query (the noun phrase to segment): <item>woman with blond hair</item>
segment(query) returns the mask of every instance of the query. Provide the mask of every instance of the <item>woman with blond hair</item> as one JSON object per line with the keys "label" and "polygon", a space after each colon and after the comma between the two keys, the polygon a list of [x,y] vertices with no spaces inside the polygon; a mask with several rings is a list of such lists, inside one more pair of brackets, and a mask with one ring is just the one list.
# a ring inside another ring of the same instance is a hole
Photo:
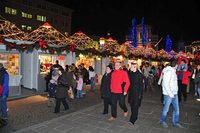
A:
{"label": "woman with blond hair", "polygon": [[143,87],[143,77],[142,73],[140,69],[138,69],[138,67],[137,63],[132,63],[130,69],[131,73],[130,71],[130,80],[129,95],[128,99],[130,103],[131,109],[132,114],[131,115],[129,122],[129,124],[134,125],[135,121],[137,120],[138,114],[138,109],[140,105],[142,97]]}

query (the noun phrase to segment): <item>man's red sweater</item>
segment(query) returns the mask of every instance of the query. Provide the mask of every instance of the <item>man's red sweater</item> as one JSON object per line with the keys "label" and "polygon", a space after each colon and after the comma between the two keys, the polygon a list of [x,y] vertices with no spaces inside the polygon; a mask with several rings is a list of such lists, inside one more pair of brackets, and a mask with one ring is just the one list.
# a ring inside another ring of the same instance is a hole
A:
{"label": "man's red sweater", "polygon": [[124,92],[125,92],[127,93],[130,83],[127,72],[123,70],[121,68],[119,69],[114,71],[111,76],[111,84],[110,89],[111,87],[111,92],[116,93],[122,93],[122,85],[124,81],[126,83],[124,87]]}

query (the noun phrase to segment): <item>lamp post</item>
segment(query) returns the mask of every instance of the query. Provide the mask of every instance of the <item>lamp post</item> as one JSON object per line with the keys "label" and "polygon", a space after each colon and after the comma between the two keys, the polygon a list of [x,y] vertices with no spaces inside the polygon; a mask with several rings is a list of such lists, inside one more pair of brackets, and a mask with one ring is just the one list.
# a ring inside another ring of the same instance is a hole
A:
{"label": "lamp post", "polygon": [[101,37],[99,40],[100,45],[100,49],[103,50],[103,47],[105,43],[105,38]]}

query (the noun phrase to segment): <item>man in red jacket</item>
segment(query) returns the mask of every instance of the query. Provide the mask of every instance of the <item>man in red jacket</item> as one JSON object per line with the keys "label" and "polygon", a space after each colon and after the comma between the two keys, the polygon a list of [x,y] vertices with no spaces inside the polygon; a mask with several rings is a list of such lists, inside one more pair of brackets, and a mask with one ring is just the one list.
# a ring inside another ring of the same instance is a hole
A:
{"label": "man in red jacket", "polygon": [[125,102],[125,96],[127,93],[130,83],[127,72],[121,69],[121,62],[118,62],[118,60],[115,64],[115,71],[112,73],[111,78],[111,84],[110,86],[112,94],[111,93],[112,100],[111,111],[112,117],[108,120],[111,121],[115,119],[116,119],[117,115],[117,101],[119,98],[119,103],[121,107],[124,111],[124,116],[125,118],[128,114],[128,112]]}

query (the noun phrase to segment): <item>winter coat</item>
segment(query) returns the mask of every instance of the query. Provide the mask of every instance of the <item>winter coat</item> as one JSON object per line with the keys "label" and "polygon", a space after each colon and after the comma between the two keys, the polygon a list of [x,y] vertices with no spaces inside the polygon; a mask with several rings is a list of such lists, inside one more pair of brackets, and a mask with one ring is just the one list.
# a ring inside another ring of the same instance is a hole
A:
{"label": "winter coat", "polygon": [[101,97],[108,98],[110,98],[111,94],[110,83],[111,85],[111,76],[112,72],[107,74],[105,73],[103,76],[101,82],[100,91],[101,89]]}
{"label": "winter coat", "polygon": [[66,86],[66,75],[63,73],[64,74],[60,75],[57,81],[57,84],[55,97],[58,98],[66,98],[67,89]]}
{"label": "winter coat", "polygon": [[75,81],[74,76],[74,71],[68,71],[68,73],[66,75],[66,80],[68,84],[69,89],[70,87],[75,88],[74,84],[75,86],[74,81]]}
{"label": "winter coat", "polygon": [[81,71],[83,75],[83,83],[86,83],[89,78],[89,74],[86,68],[82,68],[84,69],[81,69]]}
{"label": "winter coat", "polygon": [[162,73],[162,70],[160,69],[158,69],[156,73],[156,74],[159,79]]}
{"label": "winter coat", "polygon": [[195,76],[194,82],[197,83],[198,88],[200,88],[200,71],[198,74],[197,72],[196,78]]}
{"label": "winter coat", "polygon": [[148,84],[151,84],[149,83],[153,84],[154,80],[154,78],[153,74],[149,74],[148,77]]}
{"label": "winter coat", "polygon": [[[184,72],[183,70],[183,74],[182,83],[183,84],[187,85],[188,83],[188,76],[191,76],[191,72],[188,71]],[[179,75],[179,72],[177,72],[177,79]]]}
{"label": "winter coat", "polygon": [[83,83],[83,79],[82,78],[78,78],[80,79],[77,81],[77,90],[82,90]]}
{"label": "winter coat", "polygon": [[131,72],[130,75],[130,81],[129,94],[128,101],[129,101],[131,106],[139,106],[140,104],[143,93],[143,77],[142,73],[137,70],[136,72]]}
{"label": "winter coat", "polygon": [[[111,92],[116,93],[123,93],[123,91],[126,92],[127,93],[130,83],[128,76],[126,72],[120,68],[119,69],[112,72],[111,78],[111,82],[110,89],[111,87]],[[122,84],[125,84],[123,88],[125,89],[123,90],[122,89]]]}
{"label": "winter coat", "polygon": [[150,70],[151,72],[151,67],[147,66],[149,67],[145,67],[144,72],[144,76],[147,77],[148,77],[148,74]]}
{"label": "winter coat", "polygon": [[9,77],[8,73],[7,73],[5,68],[1,68],[0,71],[0,84],[4,86],[4,90],[3,91],[2,96],[7,96],[8,95],[9,87],[8,88],[9,81]]}
{"label": "winter coat", "polygon": [[163,91],[163,94],[166,95],[170,95],[168,96],[172,97],[177,94],[178,90],[178,84],[177,79],[176,70],[170,66],[169,66],[165,68],[164,68],[162,72],[163,72],[163,80],[162,84],[163,88],[162,87]]}
{"label": "winter coat", "polygon": [[55,98],[55,93],[56,85],[50,84],[49,88],[48,92],[49,90],[49,97],[51,98]]}

